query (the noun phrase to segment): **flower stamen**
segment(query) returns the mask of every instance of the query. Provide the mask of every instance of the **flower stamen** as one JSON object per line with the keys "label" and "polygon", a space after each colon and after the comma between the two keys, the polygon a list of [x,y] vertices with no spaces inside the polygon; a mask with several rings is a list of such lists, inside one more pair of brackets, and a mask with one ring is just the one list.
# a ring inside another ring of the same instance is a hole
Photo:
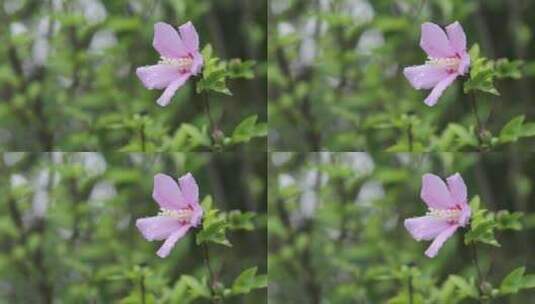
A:
{"label": "flower stamen", "polygon": [[158,212],[158,216],[166,216],[171,217],[179,221],[184,222],[188,222],[190,221],[193,214],[193,210],[189,208],[187,208],[176,210],[161,208],[159,214]]}
{"label": "flower stamen", "polygon": [[427,61],[426,60],[426,64],[431,65],[435,65],[451,70],[455,71],[458,70],[461,60],[458,58],[437,58],[429,57]]}
{"label": "flower stamen", "polygon": [[450,221],[458,221],[460,217],[461,213],[461,210],[457,209],[441,209],[429,208],[429,210],[426,214],[427,216],[431,216],[449,220]]}
{"label": "flower stamen", "polygon": [[175,58],[170,58],[164,57],[162,56],[160,62],[159,60],[158,64],[169,65],[176,67],[181,71],[179,72],[189,72],[191,69],[193,65],[193,59],[190,57],[182,57],[177,59]]}

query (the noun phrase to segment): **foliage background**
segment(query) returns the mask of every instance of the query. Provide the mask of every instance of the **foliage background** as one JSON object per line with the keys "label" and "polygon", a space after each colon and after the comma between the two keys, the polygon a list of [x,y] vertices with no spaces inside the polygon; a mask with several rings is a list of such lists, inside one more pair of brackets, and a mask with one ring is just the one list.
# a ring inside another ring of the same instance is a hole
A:
{"label": "foliage background", "polygon": [[[157,215],[159,206],[152,200],[153,176],[161,172],[177,177],[189,171],[195,176],[200,188],[200,199],[211,194],[216,208],[225,211],[233,209],[256,212],[253,231],[238,231],[226,233],[233,248],[209,244],[212,268],[218,275],[218,281],[228,287],[241,272],[250,267],[257,266],[259,275],[267,273],[266,182],[266,154],[223,154],[195,153],[177,154],[75,153],[4,153],[0,159],[0,229],[0,303],[141,303],[140,275],[144,274],[146,303],[207,303],[202,300],[189,302],[198,290],[185,291],[180,281],[183,275],[194,276],[199,281],[208,276],[200,246],[195,245],[194,232],[181,240],[165,260],[155,255],[162,242],[147,242],[134,225],[137,218]],[[224,303],[266,303],[267,292],[266,288],[256,290],[245,295],[226,299]]]}
{"label": "foliage background", "polygon": [[[520,115],[525,115],[527,121],[533,121],[535,114],[533,105],[535,65],[535,45],[533,37],[535,2],[522,0],[313,0],[271,0],[268,8],[269,16],[269,94],[270,151],[385,151],[475,151],[475,147],[465,144],[474,140],[475,121],[470,104],[470,97],[462,93],[462,81],[458,81],[446,91],[436,106],[429,108],[422,102],[430,91],[415,91],[401,73],[406,66],[423,64],[427,55],[419,48],[420,26],[426,20],[445,26],[457,20],[462,24],[467,35],[469,47],[478,42],[483,56],[493,59],[505,57],[511,60],[524,59],[521,79],[495,81],[501,97],[485,94],[477,94],[477,104],[484,127],[496,137],[507,122]],[[525,150],[533,150],[534,140],[523,140],[519,146]],[[507,149],[510,142],[502,141],[496,148]],[[412,134],[412,150],[409,146],[409,129]]]}
{"label": "foliage background", "polygon": [[[156,64],[160,57],[152,47],[154,22],[164,21],[177,26],[191,19],[199,33],[202,47],[209,43],[214,47],[216,55],[224,59],[238,58],[257,61],[254,80],[233,80],[228,83],[234,96],[210,95],[211,108],[221,130],[228,135],[247,116],[258,115],[261,122],[266,122],[266,0],[211,1],[207,0],[44,0],[4,0],[0,6],[2,29],[0,36],[0,151],[107,151],[111,150],[136,151],[172,151],[209,150],[201,144],[211,138],[201,96],[195,94],[192,80],[178,92],[170,106],[164,109],[155,104],[162,91],[145,89],[135,74],[136,67]],[[246,148],[265,152],[266,141],[263,137]],[[141,128],[145,138],[141,139]]]}
{"label": "foliage background", "polygon": [[[535,210],[534,206],[535,192],[532,154],[517,154],[508,158],[502,153],[471,154],[465,153],[415,154],[369,153],[270,153],[268,186],[269,232],[268,260],[270,281],[269,303],[378,303],[409,304],[408,281],[410,274],[413,284],[413,303],[446,304],[480,302],[468,299],[460,300],[465,289],[470,289],[466,283],[455,284],[449,276],[455,274],[468,279],[477,277],[471,251],[463,242],[464,229],[448,240],[433,260],[423,255],[430,242],[415,242],[402,225],[405,218],[424,215],[427,209],[420,198],[421,176],[429,172],[445,177],[459,171],[467,185],[469,199],[476,195],[480,196],[483,207],[495,211],[503,209],[524,212],[523,230],[496,234],[501,248],[478,244],[479,262],[486,279],[495,288],[499,288],[503,278],[517,267],[526,266],[526,273],[535,273],[535,265],[532,258],[535,251]],[[496,299],[487,303],[531,303],[535,292],[530,288],[517,294]]]}

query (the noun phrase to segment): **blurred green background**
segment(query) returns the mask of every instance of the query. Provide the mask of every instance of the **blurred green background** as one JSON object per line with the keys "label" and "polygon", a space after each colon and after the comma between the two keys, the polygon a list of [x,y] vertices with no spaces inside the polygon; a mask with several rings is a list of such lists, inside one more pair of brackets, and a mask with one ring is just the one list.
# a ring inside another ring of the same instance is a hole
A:
{"label": "blurred green background", "polygon": [[[210,140],[210,131],[206,130],[208,120],[204,112],[201,96],[194,93],[193,81],[181,89],[167,108],[160,108],[155,102],[163,91],[145,89],[135,74],[136,67],[156,64],[160,56],[152,47],[154,22],[162,21],[178,26],[191,20],[199,33],[202,47],[209,43],[214,47],[216,55],[224,59],[238,58],[257,61],[253,80],[231,80],[228,84],[234,96],[210,95],[211,106],[216,122],[225,134],[229,134],[246,117],[257,114],[262,122],[266,122],[266,22],[267,0],[20,0],[3,0],[0,5],[0,17],[3,30],[0,34],[0,150],[9,151],[103,151],[115,150],[130,151],[174,151],[209,150],[201,144],[203,140]],[[245,148],[265,152],[266,141],[263,137]],[[145,134],[142,141],[140,129]]]}
{"label": "blurred green background", "polygon": [[[270,135],[269,142],[271,151],[317,151],[321,150],[340,151],[440,151],[477,150],[466,143],[475,140],[472,129],[475,123],[468,96],[462,94],[462,80],[451,86],[432,109],[422,102],[430,91],[415,91],[401,73],[404,67],[423,64],[427,55],[419,48],[420,26],[426,20],[445,26],[457,20],[462,24],[467,35],[468,47],[478,43],[484,56],[494,59],[506,57],[511,60],[524,59],[521,79],[495,81],[501,97],[484,94],[476,95],[480,115],[486,129],[493,135],[497,135],[508,121],[519,115],[525,115],[527,121],[535,120],[535,111],[533,106],[535,65],[535,45],[533,37],[535,24],[535,2],[524,0],[339,0],[271,0],[268,8],[269,108]],[[524,140],[518,145],[526,150],[535,148],[535,141]],[[507,149],[508,144],[501,144],[497,149]],[[412,147],[409,147],[409,129],[412,137]]]}
{"label": "blurred green background", "polygon": [[[233,247],[209,245],[212,266],[219,282],[227,288],[243,270],[256,266],[260,275],[267,272],[266,184],[265,177],[267,173],[265,154],[224,154],[194,153],[179,154],[75,153],[4,153],[0,157],[0,303],[142,303],[140,281],[144,277],[146,303],[206,303],[205,299],[190,301],[203,288],[196,286],[192,276],[199,283],[208,277],[200,246],[195,245],[194,233],[190,233],[178,243],[166,260],[155,255],[162,242],[147,242],[135,226],[135,219],[142,217],[155,216],[160,210],[152,198],[153,176],[157,173],[165,173],[176,178],[188,172],[193,174],[199,186],[201,200],[211,194],[215,207],[223,211],[236,210],[256,212],[253,231],[240,230],[226,233]],[[224,303],[266,303],[267,292],[265,287],[243,295],[225,299]]]}
{"label": "blurred green background", "polygon": [[[500,153],[475,154],[463,153],[418,154],[368,153],[279,153],[270,154],[268,168],[269,250],[268,259],[270,283],[269,303],[376,303],[409,304],[408,279],[412,279],[413,303],[443,304],[466,303],[480,303],[462,296],[472,287],[467,282],[477,277],[470,248],[464,245],[463,239],[466,229],[462,229],[446,242],[435,258],[429,259],[423,254],[431,242],[413,240],[403,226],[403,220],[410,217],[423,216],[428,209],[420,198],[421,178],[424,173],[434,173],[444,178],[459,171],[468,187],[468,199],[480,195],[482,207],[493,211],[504,210],[524,212],[521,231],[496,232],[496,237],[501,247],[477,244],[480,266],[487,282],[499,289],[505,276],[517,267],[526,266],[526,275],[535,273],[533,258],[535,251],[535,176],[533,168],[534,154],[515,154],[512,158]],[[525,289],[514,295],[505,296],[485,303],[533,303],[534,289]]]}

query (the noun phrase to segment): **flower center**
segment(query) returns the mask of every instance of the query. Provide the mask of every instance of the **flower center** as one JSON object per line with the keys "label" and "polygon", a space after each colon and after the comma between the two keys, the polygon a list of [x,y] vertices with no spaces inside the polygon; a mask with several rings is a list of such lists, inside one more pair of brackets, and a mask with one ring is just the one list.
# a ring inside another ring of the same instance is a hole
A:
{"label": "flower center", "polygon": [[161,208],[159,214],[158,212],[158,216],[166,216],[171,217],[181,222],[190,222],[192,217],[193,211],[189,208],[185,208],[177,210],[173,210],[169,209]]}
{"label": "flower center", "polygon": [[454,58],[437,58],[429,57],[427,61],[426,60],[426,64],[432,65],[436,65],[440,67],[446,68],[446,69],[454,71],[458,70],[461,60],[458,58],[452,57]]}
{"label": "flower center", "polygon": [[441,209],[429,208],[429,211],[425,214],[428,216],[432,216],[454,222],[458,222],[461,214],[461,210],[456,208],[446,209]]}
{"label": "flower center", "polygon": [[164,57],[162,56],[160,62],[159,60],[158,64],[170,65],[178,68],[180,72],[189,72],[191,69],[193,65],[193,59],[190,57],[182,57],[177,59],[175,58],[170,58]]}

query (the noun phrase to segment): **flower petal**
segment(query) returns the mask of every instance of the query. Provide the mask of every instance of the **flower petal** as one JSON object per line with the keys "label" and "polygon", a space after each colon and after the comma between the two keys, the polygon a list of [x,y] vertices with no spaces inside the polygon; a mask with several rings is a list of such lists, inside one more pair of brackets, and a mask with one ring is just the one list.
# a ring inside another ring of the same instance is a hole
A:
{"label": "flower petal", "polygon": [[442,28],[433,23],[427,22],[421,25],[421,36],[420,45],[423,50],[431,57],[436,58],[444,58],[451,57],[455,56],[455,53],[451,46],[448,38],[446,34],[442,29]]}
{"label": "flower petal", "polygon": [[462,55],[461,53],[461,57],[459,65],[457,72],[460,75],[465,75],[468,71],[471,64],[471,59],[469,54],[467,53],[463,53]]}
{"label": "flower petal", "polygon": [[467,42],[466,36],[464,31],[462,27],[459,22],[456,21],[446,27],[446,31],[450,42],[451,48],[452,46],[453,50],[459,54],[464,53],[466,52]]}
{"label": "flower petal", "polygon": [[465,184],[464,181],[459,173],[457,173],[447,178],[447,185],[454,203],[461,205],[459,206],[466,205],[467,201],[467,189]]}
{"label": "flower petal", "polygon": [[177,79],[180,75],[179,69],[171,65],[162,65],[158,65],[146,66],[137,68],[136,73],[138,77],[142,82],[145,87],[149,89],[163,89],[167,87],[171,82]]}
{"label": "flower petal", "polygon": [[458,228],[458,225],[453,225],[448,228],[440,233],[434,240],[425,252],[425,255],[431,258],[435,257],[447,239],[449,239],[455,232]]}
{"label": "flower petal", "polygon": [[157,174],[154,179],[153,199],[159,204],[161,208],[170,209],[177,209],[186,207],[182,194],[177,184],[172,177],[164,174]]}
{"label": "flower petal", "polygon": [[444,91],[455,81],[458,76],[457,74],[451,74],[451,75],[445,78],[436,85],[428,96],[424,101],[425,104],[431,107],[435,105],[440,97],[441,97]]}
{"label": "flower petal", "polygon": [[403,71],[404,76],[408,79],[412,86],[416,89],[430,89],[434,87],[442,80],[450,75],[446,69],[437,65],[429,65],[425,65],[413,66],[405,68]]}
{"label": "flower petal", "polygon": [[177,58],[189,55],[188,54],[188,51],[177,31],[170,25],[163,22],[159,22],[154,25],[154,34],[153,47],[159,52],[161,56],[169,58]]}
{"label": "flower petal", "polygon": [[180,229],[173,233],[166,239],[164,243],[159,249],[157,252],[157,255],[162,258],[164,258],[168,256],[171,250],[175,246],[176,242],[184,236],[188,231],[191,227],[192,226],[187,225],[183,225]]}
{"label": "flower petal", "polygon": [[422,178],[421,198],[430,208],[441,209],[447,209],[454,206],[450,193],[446,185],[441,178],[433,174],[425,174]]}
{"label": "flower petal", "polygon": [[197,32],[195,28],[191,22],[188,22],[179,27],[180,35],[184,44],[188,49],[191,53],[198,51],[199,47],[199,37]]}
{"label": "flower petal", "polygon": [[193,62],[191,70],[191,74],[194,75],[198,75],[202,69],[204,62],[202,55],[203,54],[197,53],[199,52],[191,54],[193,55]]}
{"label": "flower petal", "polygon": [[182,74],[179,78],[172,82],[167,87],[164,92],[157,101],[157,104],[163,107],[168,106],[172,98],[175,94],[178,89],[184,85],[191,75],[189,74]]}
{"label": "flower petal", "polygon": [[182,194],[184,199],[187,204],[191,204],[198,203],[199,199],[198,185],[197,184],[191,173],[188,173],[179,178],[179,183]]}
{"label": "flower petal", "polygon": [[141,218],[136,220],[136,226],[142,234],[144,238],[149,241],[158,240],[163,240],[169,237],[171,234],[179,229],[183,226],[180,222],[175,219],[171,217],[165,216],[156,216],[154,217]]}
{"label": "flower petal", "polygon": [[423,240],[432,240],[443,231],[449,228],[452,225],[445,219],[440,218],[433,216],[424,216],[420,217],[410,218],[404,221],[404,225],[413,238],[418,241]]}

